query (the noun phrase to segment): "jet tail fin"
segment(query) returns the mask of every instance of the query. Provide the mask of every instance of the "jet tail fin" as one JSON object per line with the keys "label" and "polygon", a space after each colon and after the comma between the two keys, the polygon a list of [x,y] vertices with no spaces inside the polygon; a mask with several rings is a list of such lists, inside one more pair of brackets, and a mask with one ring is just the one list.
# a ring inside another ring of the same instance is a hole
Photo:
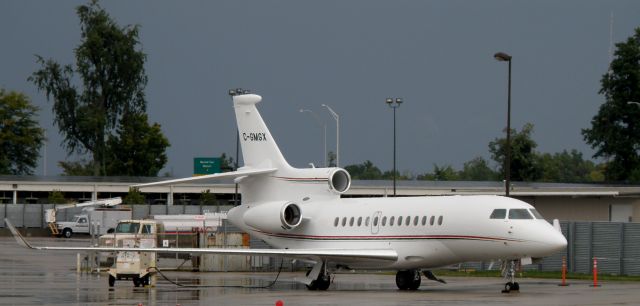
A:
{"label": "jet tail fin", "polygon": [[262,100],[261,96],[253,94],[238,95],[233,97],[234,106],[237,122],[239,136],[245,166],[257,169],[264,168],[275,168],[282,169],[291,167],[285,159],[255,105]]}

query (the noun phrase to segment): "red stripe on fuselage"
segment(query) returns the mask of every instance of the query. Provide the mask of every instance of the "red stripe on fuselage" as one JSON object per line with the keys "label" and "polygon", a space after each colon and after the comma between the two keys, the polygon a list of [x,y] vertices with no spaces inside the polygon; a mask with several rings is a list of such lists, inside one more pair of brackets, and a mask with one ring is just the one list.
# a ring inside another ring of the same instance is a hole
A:
{"label": "red stripe on fuselage", "polygon": [[477,236],[465,235],[375,235],[363,236],[359,235],[351,236],[339,236],[317,235],[286,234],[271,233],[258,230],[255,230],[256,232],[274,237],[295,239],[318,240],[394,240],[468,240],[502,241],[511,242],[521,242],[522,240],[498,237]]}

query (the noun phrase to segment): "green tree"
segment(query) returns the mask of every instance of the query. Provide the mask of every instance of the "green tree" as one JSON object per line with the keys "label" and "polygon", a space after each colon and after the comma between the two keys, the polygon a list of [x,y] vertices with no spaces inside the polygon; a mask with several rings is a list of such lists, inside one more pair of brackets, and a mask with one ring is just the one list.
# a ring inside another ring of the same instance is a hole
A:
{"label": "green tree", "polygon": [[349,172],[352,179],[363,180],[377,180],[382,178],[382,173],[379,168],[377,168],[371,161],[367,160],[361,164],[351,165],[346,166],[344,169]]}
{"label": "green tree", "polygon": [[0,174],[22,175],[26,174],[29,175],[33,174],[33,168],[37,167],[37,163],[39,156],[39,151],[43,144],[44,138],[44,131],[39,125],[35,118],[38,108],[30,103],[29,99],[24,94],[12,91],[8,92],[0,88]]}
{"label": "green tree", "polygon": [[222,153],[220,157],[220,161],[221,165],[220,166],[222,172],[229,172],[235,170],[236,166],[235,162],[234,164],[234,159],[230,156],[226,155],[226,153]]}
{"label": "green tree", "polygon": [[538,166],[541,170],[541,174],[540,181],[551,182],[571,183],[590,182],[597,178],[591,176],[596,170],[596,166],[592,161],[584,160],[582,154],[575,149],[570,151],[565,150],[560,153],[552,154],[548,153],[538,154],[537,159]]}
{"label": "green tree", "polygon": [[420,175],[419,174],[416,179],[419,180],[445,181],[455,181],[459,179],[458,173],[449,165],[446,165],[441,167],[434,163],[434,168],[433,172]]}
{"label": "green tree", "polygon": [[489,165],[488,161],[481,157],[477,157],[473,159],[464,163],[463,170],[459,172],[459,179],[467,181],[491,181],[499,179],[498,173],[493,170]]}
{"label": "green tree", "polygon": [[52,190],[48,195],[48,204],[64,204],[68,203],[63,194],[60,190]]}
{"label": "green tree", "polygon": [[336,167],[336,155],[333,151],[329,151],[327,154],[328,160],[328,167]]}
{"label": "green tree", "polygon": [[165,153],[166,149],[170,144],[166,137],[162,134],[160,125],[156,123],[149,125],[147,115],[143,113],[125,113],[122,117],[119,126],[117,136],[110,135],[107,145],[108,150],[107,163],[107,175],[132,176],[157,176],[159,171],[163,168],[167,161],[167,157]]}
{"label": "green tree", "polygon": [[636,28],[634,35],[628,38],[626,42],[617,43],[613,61],[610,64],[608,72],[602,76],[600,94],[604,95],[605,101],[600,107],[598,113],[591,119],[591,128],[583,129],[582,133],[586,143],[596,150],[594,157],[607,159],[607,164],[605,170],[606,179],[614,181],[635,180],[640,180],[640,175],[631,175],[635,173],[640,174],[640,159],[638,155],[638,149],[640,145],[640,108],[636,105],[627,103],[631,101],[640,102],[640,28]]}
{"label": "green tree", "polygon": [[79,161],[59,161],[58,164],[63,170],[63,176],[89,176],[93,175],[93,168],[92,163],[87,161],[83,159]]}
{"label": "green tree", "polygon": [[[513,128],[511,132],[511,145],[510,143],[511,153],[510,176],[512,181],[537,181],[541,176],[541,170],[537,167],[535,150],[537,143],[531,137],[534,126],[530,123],[526,123],[519,133]],[[489,143],[489,150],[492,155],[492,159],[500,166],[500,177],[504,177],[505,170],[504,167],[504,161],[506,157],[506,138],[497,138]]]}
{"label": "green tree", "polygon": [[[412,180],[413,176],[410,171],[405,171],[401,173],[398,171],[396,171],[396,180]],[[383,172],[380,179],[389,180],[393,180],[393,173],[392,169],[387,171]]]}
{"label": "green tree", "polygon": [[216,205],[218,206],[217,211],[219,211],[219,204],[217,200],[217,198],[215,194],[211,193],[209,189],[206,190],[201,192],[200,201],[200,205]]}
{"label": "green tree", "polygon": [[128,192],[126,196],[123,199],[122,203],[125,204],[132,205],[141,204],[145,204],[145,196],[140,193],[138,188],[130,187]]}
{"label": "green tree", "polygon": [[[69,65],[62,66],[52,59],[45,60],[42,56],[37,56],[37,62],[41,65],[41,69],[33,73],[29,80],[35,84],[39,90],[44,91],[48,100],[53,100],[54,121],[64,136],[64,144],[69,154],[90,152],[92,156],[93,175],[105,174],[107,149],[106,142],[110,134],[116,127],[119,117],[126,112],[144,112],[146,108],[144,89],[147,83],[147,78],[144,68],[146,55],[136,48],[139,44],[138,33],[138,26],[119,27],[99,4],[94,0],[88,4],[77,7],[77,14],[80,20],[81,44],[75,48],[76,68]],[[77,74],[82,82],[84,89],[79,89],[73,82]]]}

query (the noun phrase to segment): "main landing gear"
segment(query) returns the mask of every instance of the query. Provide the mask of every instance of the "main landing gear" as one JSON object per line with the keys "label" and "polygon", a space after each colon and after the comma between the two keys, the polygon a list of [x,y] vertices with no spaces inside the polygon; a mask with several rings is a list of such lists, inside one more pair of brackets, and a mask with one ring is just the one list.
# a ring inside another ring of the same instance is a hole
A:
{"label": "main landing gear", "polygon": [[[421,279],[420,270],[416,269],[409,270],[402,270],[397,272],[396,277],[396,283],[397,287],[401,290],[417,290],[421,283]],[[426,270],[421,271],[427,279],[435,281],[446,284],[446,281],[437,277],[432,271]]]}
{"label": "main landing gear", "polygon": [[396,277],[396,283],[397,287],[401,290],[417,290],[421,284],[421,280],[420,271],[416,269],[409,270],[402,270],[397,272]]}
{"label": "main landing gear", "polygon": [[515,276],[517,260],[512,260],[503,262],[502,271],[503,276],[509,281],[505,285],[504,290],[502,290],[502,293],[509,293],[512,291],[519,291],[520,287],[519,288],[519,283],[515,281]]}
{"label": "main landing gear", "polygon": [[311,279],[309,283],[305,286],[310,290],[319,290],[324,291],[328,289],[331,283],[331,277],[327,270],[326,266],[326,262],[320,262],[315,265],[313,269],[306,273],[307,279]]}

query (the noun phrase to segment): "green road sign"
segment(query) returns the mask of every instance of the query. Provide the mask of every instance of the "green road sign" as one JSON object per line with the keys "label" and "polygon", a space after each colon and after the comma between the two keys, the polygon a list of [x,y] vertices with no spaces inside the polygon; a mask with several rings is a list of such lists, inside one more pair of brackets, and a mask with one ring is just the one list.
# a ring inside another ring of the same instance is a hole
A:
{"label": "green road sign", "polygon": [[221,173],[221,159],[212,157],[199,157],[194,159],[194,175],[205,175],[217,173]]}

